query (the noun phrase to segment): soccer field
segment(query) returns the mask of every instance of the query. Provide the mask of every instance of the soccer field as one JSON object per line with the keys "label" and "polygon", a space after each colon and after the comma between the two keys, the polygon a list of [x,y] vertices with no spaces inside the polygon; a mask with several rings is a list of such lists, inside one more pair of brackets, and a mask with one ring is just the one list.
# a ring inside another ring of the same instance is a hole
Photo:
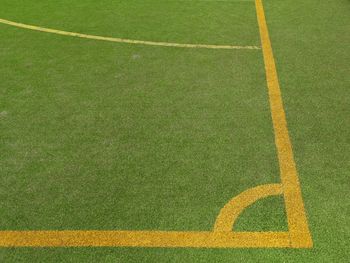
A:
{"label": "soccer field", "polygon": [[347,262],[350,257],[350,200],[350,95],[350,2],[346,0],[327,1],[277,0],[153,0],[87,1],[0,0],[0,262]]}

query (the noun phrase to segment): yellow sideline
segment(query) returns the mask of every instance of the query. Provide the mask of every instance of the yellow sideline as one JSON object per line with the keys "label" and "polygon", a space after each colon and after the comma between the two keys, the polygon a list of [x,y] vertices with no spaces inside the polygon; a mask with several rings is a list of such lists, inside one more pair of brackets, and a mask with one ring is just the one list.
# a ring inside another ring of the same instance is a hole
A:
{"label": "yellow sideline", "polygon": [[187,44],[164,42],[149,41],[126,39],[120,38],[108,37],[93,35],[78,33],[59,30],[47,28],[31,25],[15,22],[8,20],[0,18],[0,23],[20,28],[49,33],[67,36],[74,37],[89,39],[103,41],[141,45],[158,46],[168,47],[187,48],[193,48],[216,49],[239,49],[258,50],[262,48],[255,46],[249,46],[227,45],[221,45],[199,44]]}
{"label": "yellow sideline", "polygon": [[312,238],[309,230],[302,197],[296,166],[293,155],[292,146],[289,136],[286,119],[277,72],[267,25],[262,0],[256,0],[256,8],[262,46],[268,89],[270,104],[270,109],[274,128],[275,140],[279,162],[281,179],[282,183],[290,235],[292,247],[312,247]]}
{"label": "yellow sideline", "polygon": [[0,234],[0,247],[158,247],[162,248],[169,247],[226,248],[231,248],[240,247],[244,248],[259,247],[289,247],[290,245],[288,232],[212,232],[208,231],[198,232],[185,231],[181,232],[177,231],[2,231]]}

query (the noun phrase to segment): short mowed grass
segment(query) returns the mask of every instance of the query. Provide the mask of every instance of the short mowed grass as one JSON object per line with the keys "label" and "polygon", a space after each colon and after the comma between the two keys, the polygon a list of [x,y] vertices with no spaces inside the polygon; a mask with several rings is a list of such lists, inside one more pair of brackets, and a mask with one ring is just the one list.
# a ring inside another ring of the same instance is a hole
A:
{"label": "short mowed grass", "polygon": [[[261,50],[225,50],[187,49],[121,44],[67,37],[15,28],[0,24],[0,230],[158,230],[207,231],[212,229],[218,212],[230,199],[246,189],[262,184],[279,182],[279,172],[269,107],[263,59]],[[347,262],[350,233],[348,219],[350,215],[349,198],[350,153],[348,77],[350,46],[350,5],[348,1],[285,0],[279,1],[265,0],[264,4],[282,90],[288,122],[314,245],[313,249],[189,249],[109,248],[0,248],[0,262],[294,262]],[[203,44],[260,45],[259,33],[253,1],[158,1],[154,0],[108,1],[48,1],[0,0],[0,18],[45,27],[88,34],[154,41]],[[287,231],[283,199],[272,197],[258,202],[244,212],[237,222],[237,231]]]}

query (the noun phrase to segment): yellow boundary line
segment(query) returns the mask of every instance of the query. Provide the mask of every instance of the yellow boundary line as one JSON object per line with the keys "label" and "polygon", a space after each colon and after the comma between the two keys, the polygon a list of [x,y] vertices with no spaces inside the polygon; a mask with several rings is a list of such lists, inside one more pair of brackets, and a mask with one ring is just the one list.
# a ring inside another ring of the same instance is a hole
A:
{"label": "yellow boundary line", "polygon": [[232,247],[289,247],[290,243],[289,232],[233,232],[232,227],[235,221],[243,210],[258,200],[270,196],[282,194],[282,188],[281,184],[270,184],[256,187],[248,190],[242,193],[229,202],[221,211],[218,217],[213,231],[203,231],[199,232],[187,231],[85,231],[0,231],[0,247],[47,247],[98,246],[114,246],[147,247],[211,247],[215,248]]}
{"label": "yellow boundary line", "polygon": [[0,246],[3,247],[159,247],[163,248],[174,247],[221,248],[229,248],[240,247],[244,248],[259,247],[290,247],[289,235],[288,232],[244,232],[240,233],[228,232],[212,232],[208,231],[198,232],[183,231],[185,232],[171,231],[3,231],[0,235]]}
{"label": "yellow boundary line", "polygon": [[298,178],[296,166],[293,155],[292,146],[289,136],[286,119],[276,67],[264,11],[263,7],[262,0],[256,0],[256,8],[262,46],[267,81],[271,112],[275,136],[275,141],[279,161],[281,181],[282,181],[286,210],[292,247],[312,247],[312,241],[307,221]]}
{"label": "yellow boundary line", "polygon": [[[214,248],[235,248],[239,247],[250,248],[256,247],[305,248],[312,248],[312,239],[309,231],[299,182],[286,120],[278,78],[270,40],[263,7],[261,0],[255,0],[256,8],[265,66],[271,112],[275,136],[275,140],[280,168],[281,184],[264,185],[249,189],[231,200],[219,213],[213,231],[192,232],[188,231],[59,231],[0,231],[0,247],[100,247],[104,246],[115,247],[191,247]],[[234,223],[243,210],[258,200],[266,197],[284,194],[289,230],[288,232],[234,232],[233,227]]]}
{"label": "yellow boundary line", "polygon": [[193,48],[216,49],[237,49],[258,50],[262,48],[255,46],[249,46],[227,45],[221,45],[199,44],[187,44],[164,42],[149,41],[137,40],[126,39],[120,38],[108,37],[93,35],[65,31],[47,28],[31,25],[15,22],[8,20],[0,18],[0,23],[20,28],[49,33],[73,37],[103,41],[131,44],[141,45],[158,46],[168,47],[185,48]]}

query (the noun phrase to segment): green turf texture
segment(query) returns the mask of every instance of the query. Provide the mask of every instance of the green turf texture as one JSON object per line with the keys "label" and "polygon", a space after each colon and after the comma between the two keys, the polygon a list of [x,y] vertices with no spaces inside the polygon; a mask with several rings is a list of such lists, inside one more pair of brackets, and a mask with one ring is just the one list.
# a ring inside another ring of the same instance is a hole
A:
{"label": "green turf texture", "polygon": [[[58,36],[0,25],[0,199],[0,230],[94,229],[156,230],[211,230],[219,211],[228,200],[248,188],[261,184],[279,182],[279,176],[261,50],[205,50],[136,46]],[[349,96],[345,96],[349,86],[350,36],[350,1],[285,0],[281,1],[265,0],[264,4],[282,90],[288,122],[314,245],[312,250],[270,249],[156,249],[140,248],[0,249],[0,262],[308,262],[346,262],[350,256],[348,250],[350,236],[349,219],[350,123]],[[260,45],[253,1],[105,1],[28,1],[0,0],[0,18],[46,27],[89,34],[155,41],[210,44]],[[273,230],[287,230],[282,198],[269,198],[258,202],[244,212],[237,222],[237,229],[262,231]]]}

